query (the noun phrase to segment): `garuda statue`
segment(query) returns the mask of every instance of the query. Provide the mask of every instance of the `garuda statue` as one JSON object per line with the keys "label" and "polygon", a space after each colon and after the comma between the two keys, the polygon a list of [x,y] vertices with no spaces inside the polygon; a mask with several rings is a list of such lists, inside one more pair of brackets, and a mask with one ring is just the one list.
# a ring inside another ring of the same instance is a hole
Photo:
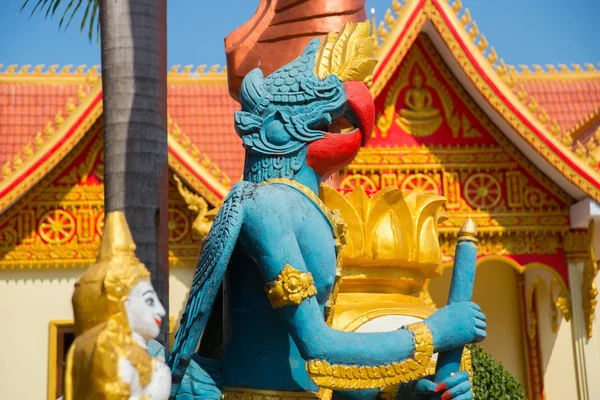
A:
{"label": "garuda statue", "polygon": [[[374,125],[374,104],[368,88],[376,62],[372,58],[374,42],[369,36],[369,22],[346,24],[341,32],[329,34],[323,42],[313,39],[298,58],[264,78],[260,69],[252,70],[242,81],[240,100],[242,109],[235,113],[235,126],[246,150],[244,180],[234,186],[217,215],[204,245],[169,361],[173,376],[172,398],[183,399],[275,399],[379,398],[382,387],[400,385],[396,397],[400,399],[428,399],[432,396],[462,400],[472,398],[468,374],[459,372],[436,384],[424,375],[434,352],[445,352],[482,339],[486,336],[485,318],[478,306],[466,301],[455,303],[441,309],[425,320],[391,332],[361,333],[338,331],[328,325],[328,315],[335,300],[340,255],[345,239],[344,224],[338,214],[328,209],[317,195],[322,179],[347,165],[369,139]],[[197,353],[198,346],[216,329],[223,329],[220,366],[206,360]],[[329,127],[342,121],[354,127],[337,134]],[[216,307],[215,299],[222,297],[224,301]]]}
{"label": "garuda statue", "polygon": [[135,246],[123,212],[113,212],[106,215],[103,236],[97,263],[88,268],[76,283],[73,298],[76,338],[68,353],[65,378],[65,400],[167,400],[171,385],[170,371],[165,362],[149,355],[147,343],[158,335],[165,312],[150,282],[150,273],[135,255]]}

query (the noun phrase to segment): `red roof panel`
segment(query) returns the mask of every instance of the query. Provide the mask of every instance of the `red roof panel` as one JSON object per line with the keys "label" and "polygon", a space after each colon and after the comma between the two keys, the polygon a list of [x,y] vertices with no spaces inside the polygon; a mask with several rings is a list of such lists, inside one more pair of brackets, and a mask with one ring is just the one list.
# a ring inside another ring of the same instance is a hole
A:
{"label": "red roof panel", "polygon": [[[226,82],[218,83],[195,82],[191,78],[180,84],[168,84],[168,113],[172,119],[200,150],[235,182],[242,176],[244,153],[241,143],[233,128],[233,112],[240,107],[229,95]],[[85,84],[85,76],[81,76],[81,81],[75,80],[71,83],[56,84],[46,81],[38,83],[26,83],[0,80],[0,167],[21,151],[28,142],[32,142],[37,132],[43,131],[46,124],[54,118],[59,110],[63,110],[69,98],[76,98],[78,87]]]}
{"label": "red roof panel", "polygon": [[572,78],[560,80],[534,79],[536,78],[527,79],[519,78],[515,87],[515,93],[519,90],[520,85],[522,84],[526,92],[535,98],[540,106],[549,114],[550,118],[556,120],[561,127],[563,131],[567,132],[573,129],[589,115],[600,107],[600,79],[574,79]]}

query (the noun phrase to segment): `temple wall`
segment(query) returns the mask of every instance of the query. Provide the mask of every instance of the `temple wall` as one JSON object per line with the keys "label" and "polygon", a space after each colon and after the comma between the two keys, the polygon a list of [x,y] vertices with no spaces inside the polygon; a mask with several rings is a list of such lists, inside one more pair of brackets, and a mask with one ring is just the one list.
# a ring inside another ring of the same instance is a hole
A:
{"label": "temple wall", "polygon": [[[46,399],[48,387],[49,323],[52,320],[72,320],[71,298],[74,282],[82,273],[82,269],[66,269],[21,270],[5,270],[0,273],[0,320],[3,331],[0,345],[0,399]],[[170,273],[170,310],[171,316],[179,317],[185,302],[193,274],[193,268],[177,267]]]}
{"label": "temple wall", "polygon": [[[480,305],[487,317],[488,327],[488,336],[481,345],[488,352],[497,360],[502,363],[513,376],[526,387],[527,383],[526,374],[525,356],[523,346],[520,318],[516,276],[513,268],[502,261],[487,261],[479,265],[476,274],[473,301]],[[431,279],[430,288],[431,295],[438,309],[446,305],[452,272],[452,268],[446,268],[442,277]]]}
{"label": "temple wall", "polygon": [[[552,276],[548,271],[532,270],[526,272],[525,287],[530,288],[535,282],[536,288],[537,320],[540,348],[540,359],[542,363],[545,393],[547,400],[577,399],[577,385],[575,369],[575,364],[572,341],[571,323],[560,317],[558,321],[558,329],[556,333],[552,331],[552,306],[549,289]],[[561,311],[556,310],[559,317]]]}

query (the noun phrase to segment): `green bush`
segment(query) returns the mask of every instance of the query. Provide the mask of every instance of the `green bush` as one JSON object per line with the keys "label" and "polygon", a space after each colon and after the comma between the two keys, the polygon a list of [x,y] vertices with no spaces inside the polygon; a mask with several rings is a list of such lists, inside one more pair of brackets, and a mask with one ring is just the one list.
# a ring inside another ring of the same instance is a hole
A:
{"label": "green bush", "polygon": [[473,382],[475,399],[480,400],[526,400],[526,394],[521,384],[505,369],[501,363],[493,359],[491,355],[485,352],[480,346],[472,345],[467,347],[471,353],[473,373]]}

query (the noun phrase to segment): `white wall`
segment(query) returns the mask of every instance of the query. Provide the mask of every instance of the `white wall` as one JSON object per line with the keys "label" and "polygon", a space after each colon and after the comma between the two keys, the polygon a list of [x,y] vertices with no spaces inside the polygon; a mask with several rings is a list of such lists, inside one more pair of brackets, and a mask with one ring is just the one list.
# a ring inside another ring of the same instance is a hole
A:
{"label": "white wall", "polygon": [[537,278],[536,291],[538,330],[540,349],[540,358],[542,363],[545,394],[547,400],[577,399],[577,386],[574,356],[572,342],[572,333],[570,323],[565,320],[558,311],[560,327],[556,333],[552,332],[552,310],[554,306],[550,298],[550,283],[553,276],[550,272],[538,268],[525,271],[525,285],[527,294]]}
{"label": "white wall", "polygon": [[[29,400],[47,399],[49,320],[57,320],[72,319],[71,297],[75,280],[81,275],[83,269],[56,269],[30,270],[8,270],[0,271],[0,359],[0,399]],[[193,268],[178,267],[173,269],[170,275],[170,314],[178,318],[187,296],[193,273]]]}

